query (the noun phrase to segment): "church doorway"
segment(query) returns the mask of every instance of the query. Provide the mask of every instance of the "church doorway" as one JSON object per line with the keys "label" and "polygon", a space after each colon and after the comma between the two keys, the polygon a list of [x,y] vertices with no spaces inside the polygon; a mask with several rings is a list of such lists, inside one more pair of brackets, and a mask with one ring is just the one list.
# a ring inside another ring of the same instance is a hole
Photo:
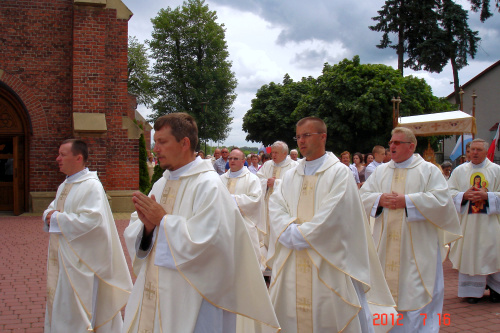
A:
{"label": "church doorway", "polygon": [[28,210],[28,202],[27,197],[28,193],[28,141],[29,125],[27,113],[23,105],[11,90],[0,83],[0,211],[8,212],[10,211],[15,215],[19,215]]}

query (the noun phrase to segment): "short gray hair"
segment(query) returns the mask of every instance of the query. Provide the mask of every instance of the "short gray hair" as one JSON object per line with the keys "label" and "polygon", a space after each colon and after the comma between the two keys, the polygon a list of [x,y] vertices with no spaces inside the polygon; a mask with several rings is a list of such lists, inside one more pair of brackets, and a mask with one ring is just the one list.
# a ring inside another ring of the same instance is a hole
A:
{"label": "short gray hair", "polygon": [[275,141],[271,147],[272,148],[281,148],[284,152],[288,154],[288,146],[285,142],[281,141]]}
{"label": "short gray hair", "polygon": [[404,127],[397,127],[392,130],[391,135],[393,135],[396,133],[401,133],[405,135],[409,141],[415,144],[416,147],[417,143],[417,140],[412,130],[409,129]]}
{"label": "short gray hair", "polygon": [[489,149],[489,145],[485,140],[480,138],[475,138],[477,139],[472,140],[471,143],[479,142],[483,143],[485,150],[488,150]]}

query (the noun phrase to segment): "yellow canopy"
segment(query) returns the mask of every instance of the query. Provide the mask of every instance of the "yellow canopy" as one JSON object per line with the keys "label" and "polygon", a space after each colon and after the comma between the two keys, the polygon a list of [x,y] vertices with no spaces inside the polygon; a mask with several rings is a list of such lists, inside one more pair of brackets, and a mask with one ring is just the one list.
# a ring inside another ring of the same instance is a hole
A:
{"label": "yellow canopy", "polygon": [[397,125],[399,127],[405,127],[411,129],[416,136],[450,135],[457,135],[465,133],[471,133],[475,134],[477,132],[475,118],[468,114],[462,111],[451,111],[445,112],[404,117],[400,118]]}

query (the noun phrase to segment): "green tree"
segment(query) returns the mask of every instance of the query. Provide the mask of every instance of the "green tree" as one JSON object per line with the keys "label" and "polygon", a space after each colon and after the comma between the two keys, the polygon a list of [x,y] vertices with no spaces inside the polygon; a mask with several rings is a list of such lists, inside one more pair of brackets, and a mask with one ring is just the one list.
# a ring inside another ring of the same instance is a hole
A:
{"label": "green tree", "polygon": [[[471,9],[475,12],[481,11],[480,12],[480,18],[481,22],[483,22],[487,19],[491,17],[493,14],[490,9],[490,0],[469,0],[471,4]],[[495,6],[500,13],[500,0],[495,0]]]}
{"label": "green tree", "polygon": [[291,116],[302,97],[308,93],[314,84],[314,79],[310,77],[306,79],[304,78],[299,82],[294,82],[287,73],[283,78],[283,83],[277,83],[272,82],[263,86],[257,91],[256,98],[252,100],[251,109],[247,111],[243,119],[242,129],[247,133],[246,140],[254,142],[261,142],[266,146],[272,144],[277,140],[281,140],[285,142],[291,147],[296,146],[293,138],[295,134],[294,130],[297,119]]}
{"label": "green tree", "polygon": [[[398,69],[403,76],[404,67],[409,67],[409,62],[405,62],[404,57],[409,48],[428,38],[428,34],[437,27],[437,15],[434,10],[435,6],[435,0],[386,0],[381,10],[378,11],[378,16],[372,18],[378,24],[368,27],[374,31],[383,32],[382,38],[377,47],[383,49],[387,47],[395,49],[398,56]],[[396,36],[395,41],[391,40],[392,35]]]}
{"label": "green tree", "polygon": [[322,75],[317,79],[317,83],[309,94],[302,99],[292,116],[298,119],[308,116],[317,116],[324,120],[328,128],[327,149],[337,153],[347,150],[351,152],[359,151],[366,152],[371,151],[374,145],[386,145],[389,139],[392,128],[392,104],[391,99],[395,96],[400,96],[403,101],[400,105],[400,116],[406,116],[453,110],[453,105],[432,95],[432,90],[423,80],[411,76],[401,77],[399,71],[388,66],[376,64],[360,64],[360,57],[356,56],[351,60],[345,59],[336,65],[325,64]]}
{"label": "green tree", "polygon": [[468,25],[468,13],[459,5],[450,0],[439,0],[437,10],[439,21],[439,26],[432,31],[430,37],[409,49],[409,57],[412,61],[411,68],[420,70],[423,66],[424,70],[440,73],[448,61],[451,65],[454,79],[455,102],[459,105],[460,101],[459,88],[460,90],[458,71],[468,65],[468,57],[474,58],[477,51],[478,44],[480,40],[479,33],[470,29]]}
{"label": "green tree", "polygon": [[[174,112],[188,112],[196,119],[199,129],[199,136],[201,140],[223,141],[227,136],[230,129],[232,105],[236,97],[234,90],[236,86],[235,74],[231,70],[231,63],[228,59],[229,54],[227,48],[224,25],[216,22],[217,17],[215,11],[210,11],[207,5],[201,0],[188,0],[183,3],[182,7],[162,9],[152,21],[153,25],[152,39],[149,43],[155,63],[153,67],[154,77],[154,89],[157,95],[157,100],[153,107],[154,111],[152,117],[153,121],[162,115]],[[205,102],[209,103],[203,108]]]}
{"label": "green tree", "polygon": [[146,47],[138,41],[135,36],[129,36],[128,43],[128,91],[137,96],[137,100],[138,104],[142,104],[149,107],[152,105],[155,96],[153,92],[149,67],[149,61]]}
{"label": "green tree", "polygon": [[[468,25],[468,14],[462,7],[451,0],[387,0],[382,10],[378,12],[379,16],[373,18],[378,24],[369,29],[384,32],[382,42],[376,46],[381,48],[390,47],[397,48],[398,58],[398,69],[402,70],[401,66],[417,70],[423,69],[432,72],[441,72],[447,63],[451,63],[454,79],[455,94],[459,100],[459,82],[458,71],[468,64],[467,60],[470,55],[473,59],[477,51],[477,46],[480,39],[477,31],[472,31]],[[397,47],[389,38],[389,34],[399,28]],[[403,62],[403,54],[407,54],[407,59]]]}

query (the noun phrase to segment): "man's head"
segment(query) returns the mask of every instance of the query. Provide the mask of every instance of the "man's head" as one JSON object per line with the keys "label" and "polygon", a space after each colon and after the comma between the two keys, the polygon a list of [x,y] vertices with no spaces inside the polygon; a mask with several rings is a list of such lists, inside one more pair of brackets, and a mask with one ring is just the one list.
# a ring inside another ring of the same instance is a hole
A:
{"label": "man's head", "polygon": [[220,158],[221,156],[221,151],[218,147],[217,149],[215,149],[214,153],[214,157],[216,160]]}
{"label": "man's head", "polygon": [[171,113],[158,118],[154,126],[155,133],[154,135],[155,145],[154,149],[161,167],[171,171],[176,170],[192,161],[195,157],[194,153],[198,142],[198,130],[195,120],[188,113]]}
{"label": "man's head", "polygon": [[228,159],[229,163],[229,168],[232,172],[236,172],[242,169],[244,165],[245,161],[245,156],[243,152],[241,150],[237,149],[233,149],[229,155]]}
{"label": "man's head", "polygon": [[375,161],[379,163],[382,163],[385,157],[385,148],[382,146],[378,145],[373,147],[372,153]]}
{"label": "man's head", "polygon": [[288,147],[286,143],[281,141],[276,141],[271,147],[271,157],[274,162],[274,163],[278,164],[282,162],[287,157],[288,153]]}
{"label": "man's head", "polygon": [[308,161],[318,159],[325,154],[325,150],[327,134],[327,129],[326,125],[322,119],[315,117],[307,117],[298,121],[296,127],[296,138],[299,149],[301,153],[306,159]]}
{"label": "man's head", "polygon": [[221,155],[224,161],[227,161],[228,160],[229,152],[228,148],[222,148],[221,151]]}
{"label": "man's head", "polygon": [[397,127],[391,132],[392,136],[389,145],[390,151],[391,149],[392,160],[397,163],[403,162],[410,158],[414,152],[417,144],[417,141],[415,136],[411,130],[403,127]]}
{"label": "man's head", "polygon": [[75,139],[69,139],[64,141],[61,145],[59,149],[59,154],[56,160],[59,166],[61,172],[69,176],[70,176],[84,169],[86,163],[88,159],[88,149],[87,145],[84,141]]}
{"label": "man's head", "polygon": [[349,166],[350,164],[350,153],[347,151],[345,151],[341,153],[341,162],[346,165]]}
{"label": "man's head", "polygon": [[449,177],[451,173],[452,167],[452,166],[451,162],[447,161],[446,161],[442,163],[441,166],[443,173],[446,177]]}
{"label": "man's head", "polygon": [[486,158],[487,157],[488,145],[486,141],[482,139],[478,138],[472,141],[470,147],[470,162],[474,164],[479,164],[483,162]]}
{"label": "man's head", "polygon": [[297,161],[298,157],[298,151],[296,149],[292,149],[290,152],[290,158],[295,161]]}
{"label": "man's head", "polygon": [[255,167],[257,167],[259,162],[259,156],[255,154],[252,154],[251,157],[251,164]]}
{"label": "man's head", "polygon": [[390,161],[391,159],[391,153],[389,148],[386,148],[385,151],[385,155],[383,161],[383,163],[386,163]]}
{"label": "man's head", "polygon": [[269,154],[265,153],[264,153],[261,158],[261,160],[262,164],[263,164],[268,161],[272,159],[271,158]]}
{"label": "man's head", "polygon": [[466,145],[466,161],[469,162],[470,160],[470,147],[472,142],[468,142]]}

